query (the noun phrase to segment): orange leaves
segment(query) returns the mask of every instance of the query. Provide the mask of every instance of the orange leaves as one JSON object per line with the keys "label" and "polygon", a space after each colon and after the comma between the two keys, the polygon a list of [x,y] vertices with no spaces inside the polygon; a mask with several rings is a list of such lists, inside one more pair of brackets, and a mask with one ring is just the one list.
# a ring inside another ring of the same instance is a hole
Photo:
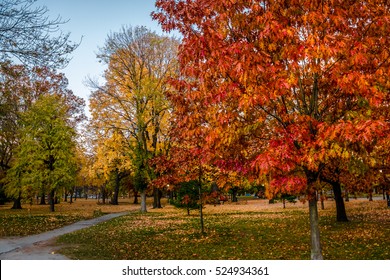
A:
{"label": "orange leaves", "polygon": [[[181,64],[187,76],[180,79],[191,81],[191,87],[177,88],[182,94],[179,98],[172,100],[178,122],[182,129],[182,136],[190,136],[208,156],[209,163],[234,171],[245,170],[245,175],[254,177],[272,174],[281,177],[318,176],[325,166],[333,168],[338,164],[347,172],[345,167],[355,159],[361,159],[372,166],[379,160],[372,160],[379,144],[385,146],[389,128],[384,120],[389,118],[390,86],[388,52],[390,38],[382,26],[389,23],[390,14],[374,1],[349,3],[344,1],[290,1],[287,6],[285,1],[266,1],[261,4],[243,0],[214,2],[197,0],[179,3],[172,0],[157,3],[161,23],[166,27],[173,27],[166,24],[166,18],[177,24],[184,37],[181,46]],[[299,189],[298,184],[280,180],[278,184],[288,184],[293,188]],[[197,11],[203,6],[207,7],[207,12]],[[180,14],[174,13],[173,7],[180,9]],[[194,133],[195,126],[198,133]]]}
{"label": "orange leaves", "polygon": [[385,135],[389,128],[388,124],[380,120],[355,120],[354,122],[350,121],[341,121],[336,124],[332,125],[322,124],[319,125],[319,139],[318,144],[322,144],[324,140],[328,143],[330,143],[333,141],[341,142],[360,143],[364,145],[369,145],[377,139]]}

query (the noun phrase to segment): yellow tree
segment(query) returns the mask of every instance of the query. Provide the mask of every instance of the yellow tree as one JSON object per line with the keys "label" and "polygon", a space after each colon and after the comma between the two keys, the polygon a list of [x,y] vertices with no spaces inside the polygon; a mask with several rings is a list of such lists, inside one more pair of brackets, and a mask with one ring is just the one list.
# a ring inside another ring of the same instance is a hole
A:
{"label": "yellow tree", "polygon": [[[100,170],[100,176],[104,177],[105,181],[110,181],[111,178],[114,177],[114,192],[112,197],[111,204],[118,205],[118,198],[120,187],[120,180],[124,177],[126,173],[131,172],[132,168],[132,163],[128,154],[129,149],[128,149],[126,140],[123,134],[120,130],[114,130],[111,134],[107,133],[107,134],[97,138],[96,151],[96,157],[94,165],[93,164],[95,170]],[[108,138],[103,138],[106,136]]]}
{"label": "yellow tree", "polygon": [[[122,146],[125,150],[124,152],[131,160],[134,171],[135,185],[141,193],[141,211],[146,213],[146,193],[149,183],[156,175],[149,162],[150,159],[167,149],[168,140],[167,136],[168,126],[169,104],[164,95],[167,85],[167,80],[176,70],[176,55],[177,43],[175,39],[158,35],[143,27],[123,27],[120,32],[110,34],[98,56],[108,67],[104,74],[105,82],[102,86],[95,82],[90,83],[94,89],[90,99],[92,118],[92,126],[105,139],[115,131],[121,134],[126,144]],[[160,207],[158,192],[155,188],[155,207]]]}

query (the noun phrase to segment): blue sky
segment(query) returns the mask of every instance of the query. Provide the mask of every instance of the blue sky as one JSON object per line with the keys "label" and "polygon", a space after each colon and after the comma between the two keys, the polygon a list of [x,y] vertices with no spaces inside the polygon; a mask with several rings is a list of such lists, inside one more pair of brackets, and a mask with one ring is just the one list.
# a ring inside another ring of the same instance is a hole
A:
{"label": "blue sky", "polygon": [[62,31],[71,33],[71,40],[78,42],[83,38],[80,46],[72,54],[72,60],[66,68],[60,71],[65,73],[69,81],[69,88],[77,95],[82,97],[87,101],[90,92],[89,88],[84,85],[84,82],[88,76],[93,77],[100,77],[104,70],[103,65],[99,64],[96,55],[99,48],[103,46],[108,34],[112,31],[119,31],[123,25],[129,25],[133,26],[142,25],[147,27],[154,31],[161,33],[161,29],[157,22],[151,19],[150,13],[155,10],[154,0],[65,0],[37,0],[37,5],[42,6],[46,6],[49,10],[48,16],[54,19],[59,15],[65,20],[70,21],[60,27]]}

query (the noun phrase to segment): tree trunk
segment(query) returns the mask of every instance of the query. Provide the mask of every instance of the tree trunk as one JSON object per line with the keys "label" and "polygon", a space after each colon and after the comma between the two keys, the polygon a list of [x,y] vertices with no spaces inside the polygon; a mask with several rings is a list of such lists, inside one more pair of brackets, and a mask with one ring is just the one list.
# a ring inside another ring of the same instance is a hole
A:
{"label": "tree trunk", "polygon": [[111,204],[115,205],[119,205],[118,200],[120,185],[120,175],[118,170],[116,168],[115,173],[115,187],[114,194],[111,201]]}
{"label": "tree trunk", "polygon": [[146,197],[146,190],[142,190],[140,195],[141,199],[141,210],[140,208],[141,213],[145,213],[147,212]]}
{"label": "tree trunk", "polygon": [[232,190],[232,202],[238,202],[237,195],[237,190],[238,189],[234,188]]}
{"label": "tree trunk", "polygon": [[336,204],[337,220],[339,222],[347,222],[348,220],[346,213],[344,201],[343,200],[341,186],[339,182],[331,182],[332,187]]}
{"label": "tree trunk", "polygon": [[199,209],[200,219],[201,233],[202,235],[205,234],[204,227],[203,210],[202,192],[202,186],[200,181],[199,184]]}
{"label": "tree trunk", "polygon": [[46,205],[45,199],[45,195],[46,194],[42,193],[40,199],[40,205]]}
{"label": "tree trunk", "polygon": [[136,190],[134,190],[134,199],[133,204],[138,204],[139,203],[138,200],[138,191]]}
{"label": "tree trunk", "polygon": [[317,200],[315,195],[311,195],[309,198],[309,207],[311,238],[311,259],[314,260],[322,260],[323,258],[320,241],[319,221],[318,216]]}
{"label": "tree trunk", "polygon": [[324,202],[325,198],[323,192],[323,191],[321,188],[320,194],[321,208],[323,211],[325,208]]}
{"label": "tree trunk", "polygon": [[174,195],[173,191],[169,191],[168,194],[169,192],[169,203],[172,204],[173,204],[174,196]]}
{"label": "tree trunk", "polygon": [[21,200],[21,195],[19,195],[18,198],[14,199],[13,201],[13,205],[11,209],[22,209]]}
{"label": "tree trunk", "polygon": [[102,186],[101,188],[102,202],[104,205],[106,202],[106,193],[105,186]]}
{"label": "tree trunk", "polygon": [[55,198],[54,200],[55,191],[53,190],[51,190],[49,196],[49,200],[50,210],[51,212],[55,212]]}
{"label": "tree trunk", "polygon": [[348,202],[349,202],[349,194],[348,190],[345,190],[345,201]]}
{"label": "tree trunk", "polygon": [[373,191],[371,188],[369,191],[369,201],[373,201]]}
{"label": "tree trunk", "polygon": [[162,193],[160,189],[156,187],[153,187],[153,198],[154,196],[153,205],[153,209],[160,208],[162,208],[161,203],[161,199]]}

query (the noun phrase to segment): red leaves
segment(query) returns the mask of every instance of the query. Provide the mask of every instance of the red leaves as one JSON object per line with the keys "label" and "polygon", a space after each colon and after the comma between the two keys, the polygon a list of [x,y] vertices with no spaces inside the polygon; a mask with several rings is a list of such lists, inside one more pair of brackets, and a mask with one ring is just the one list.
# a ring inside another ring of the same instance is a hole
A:
{"label": "red leaves", "polygon": [[[319,126],[319,139],[325,140],[328,142],[336,141],[339,142],[360,143],[364,145],[369,145],[378,139],[386,135],[389,130],[389,124],[383,121],[379,120],[357,120],[353,122],[351,121],[341,121],[335,124],[331,125],[324,123]],[[322,144],[322,141],[317,142]]]}
{"label": "red leaves", "polygon": [[[183,2],[172,1],[156,1],[160,11],[160,23],[167,27],[166,19],[173,21],[184,37],[181,49],[181,64],[187,79],[193,83],[180,98],[173,100],[178,123],[188,122],[190,129],[181,132],[184,136],[199,144],[204,153],[208,154],[206,162],[227,169],[243,172],[254,177],[273,174],[274,180],[271,186],[289,186],[289,191],[302,189],[305,175],[312,172],[317,176],[323,166],[337,162],[347,165],[353,154],[358,157],[373,153],[378,143],[386,143],[389,128],[384,119],[389,119],[390,64],[388,50],[390,39],[383,25],[389,25],[390,13],[383,7],[379,7],[375,1],[349,3],[345,1],[318,2],[291,1],[287,7],[285,1],[261,2],[265,5],[242,0],[232,1],[212,1],[198,0]],[[191,130],[195,126],[202,132],[196,134]]]}

